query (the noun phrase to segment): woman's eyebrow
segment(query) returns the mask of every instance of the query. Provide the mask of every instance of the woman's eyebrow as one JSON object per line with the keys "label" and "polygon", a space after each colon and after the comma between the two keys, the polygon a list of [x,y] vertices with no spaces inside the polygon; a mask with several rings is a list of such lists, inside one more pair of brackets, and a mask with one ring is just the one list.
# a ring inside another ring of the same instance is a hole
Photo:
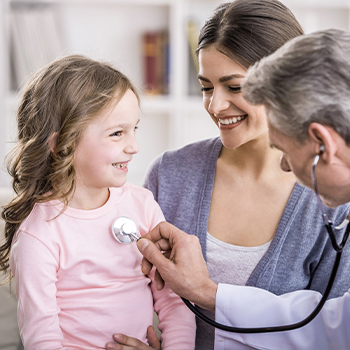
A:
{"label": "woman's eyebrow", "polygon": [[238,79],[245,78],[245,76],[241,74],[233,74],[231,75],[222,77],[218,80],[221,82],[226,82],[233,79],[237,79],[238,77]]}
{"label": "woman's eyebrow", "polygon": [[[220,78],[219,81],[220,82],[225,82],[229,81],[233,79],[240,79],[245,78],[245,76],[241,74],[234,74],[226,76]],[[198,79],[206,82],[210,82],[210,80],[206,78],[199,74],[197,76]]]}
{"label": "woman's eyebrow", "polygon": [[198,79],[206,82],[210,82],[210,80],[202,76],[203,75],[198,74],[197,77]]}

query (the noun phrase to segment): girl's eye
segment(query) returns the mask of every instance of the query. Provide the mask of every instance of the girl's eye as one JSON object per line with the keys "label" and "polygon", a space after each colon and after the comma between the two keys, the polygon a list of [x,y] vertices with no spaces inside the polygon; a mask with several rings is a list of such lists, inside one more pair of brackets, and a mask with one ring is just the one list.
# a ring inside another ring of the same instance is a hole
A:
{"label": "girl's eye", "polygon": [[136,125],[134,129],[135,133],[137,129],[138,130],[139,127],[137,126]]}
{"label": "girl's eye", "polygon": [[122,135],[122,131],[117,131],[113,133],[109,136],[118,136],[118,137]]}
{"label": "girl's eye", "polygon": [[241,86],[230,86],[229,89],[230,91],[236,93],[241,92]]}

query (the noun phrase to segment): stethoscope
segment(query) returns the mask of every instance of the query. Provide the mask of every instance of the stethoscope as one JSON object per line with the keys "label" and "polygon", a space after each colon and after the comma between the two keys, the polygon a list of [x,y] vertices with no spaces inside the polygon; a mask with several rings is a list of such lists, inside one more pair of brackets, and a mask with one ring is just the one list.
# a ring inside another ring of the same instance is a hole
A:
{"label": "stethoscope", "polygon": [[[197,316],[207,323],[219,329],[230,332],[239,333],[262,333],[288,331],[303,327],[314,319],[320,311],[325,303],[330,293],[337,273],[343,249],[348,238],[350,230],[350,225],[349,220],[345,219],[341,225],[334,227],[337,231],[347,226],[341,242],[340,244],[337,243],[333,229],[333,224],[331,220],[329,220],[318,192],[316,181],[315,170],[317,164],[319,160],[319,155],[316,155],[313,162],[312,169],[312,175],[313,183],[318,205],[322,213],[322,217],[333,247],[336,252],[336,256],[331,274],[325,291],[316,308],[303,320],[294,324],[279,326],[251,328],[244,328],[227,326],[216,322],[206,316],[201,312],[189,301],[183,298],[182,299],[189,309]],[[135,242],[140,238],[140,234],[135,223],[130,219],[126,217],[120,217],[113,222],[112,229],[113,235],[121,244],[129,244]]]}

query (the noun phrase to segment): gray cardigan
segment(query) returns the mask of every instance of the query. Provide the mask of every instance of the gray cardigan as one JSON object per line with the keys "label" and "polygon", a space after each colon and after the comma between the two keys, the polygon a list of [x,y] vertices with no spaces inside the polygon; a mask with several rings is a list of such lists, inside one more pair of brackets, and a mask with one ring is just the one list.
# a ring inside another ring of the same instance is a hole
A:
{"label": "gray cardigan", "polygon": [[[291,291],[303,289],[312,289],[323,293],[331,271],[335,255],[326,231],[313,191],[297,183],[294,188],[283,213],[273,239],[268,250],[258,264],[247,281],[247,285],[259,287],[279,295]],[[217,160],[222,146],[220,137],[202,141],[188,145],[178,150],[165,152],[154,160],[147,173],[144,186],[152,191],[165,216],[166,220],[186,232],[198,236],[202,247],[204,257],[206,258],[206,238],[208,218]],[[331,298],[343,295],[350,287],[350,242],[345,249],[333,289],[330,294]],[[333,222],[335,226],[340,224],[347,215],[350,209],[350,205],[346,204],[335,209],[326,208],[327,215]],[[197,348],[202,350],[212,348],[207,337],[208,328],[197,321],[197,335],[198,339]],[[342,237],[343,229],[338,236]]]}

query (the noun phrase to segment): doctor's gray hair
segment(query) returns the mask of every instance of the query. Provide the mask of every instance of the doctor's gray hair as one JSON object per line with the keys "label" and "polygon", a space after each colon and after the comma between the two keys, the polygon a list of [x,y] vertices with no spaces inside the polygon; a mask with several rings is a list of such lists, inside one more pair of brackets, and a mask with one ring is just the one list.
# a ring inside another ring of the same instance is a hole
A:
{"label": "doctor's gray hair", "polygon": [[311,122],[315,122],[332,127],[345,141],[350,146],[350,33],[340,30],[330,29],[298,37],[290,41],[274,53],[258,62],[249,69],[245,80],[242,85],[243,97],[251,103],[265,105],[268,118],[270,123],[281,132],[301,142],[305,141],[308,136],[308,128]]}

